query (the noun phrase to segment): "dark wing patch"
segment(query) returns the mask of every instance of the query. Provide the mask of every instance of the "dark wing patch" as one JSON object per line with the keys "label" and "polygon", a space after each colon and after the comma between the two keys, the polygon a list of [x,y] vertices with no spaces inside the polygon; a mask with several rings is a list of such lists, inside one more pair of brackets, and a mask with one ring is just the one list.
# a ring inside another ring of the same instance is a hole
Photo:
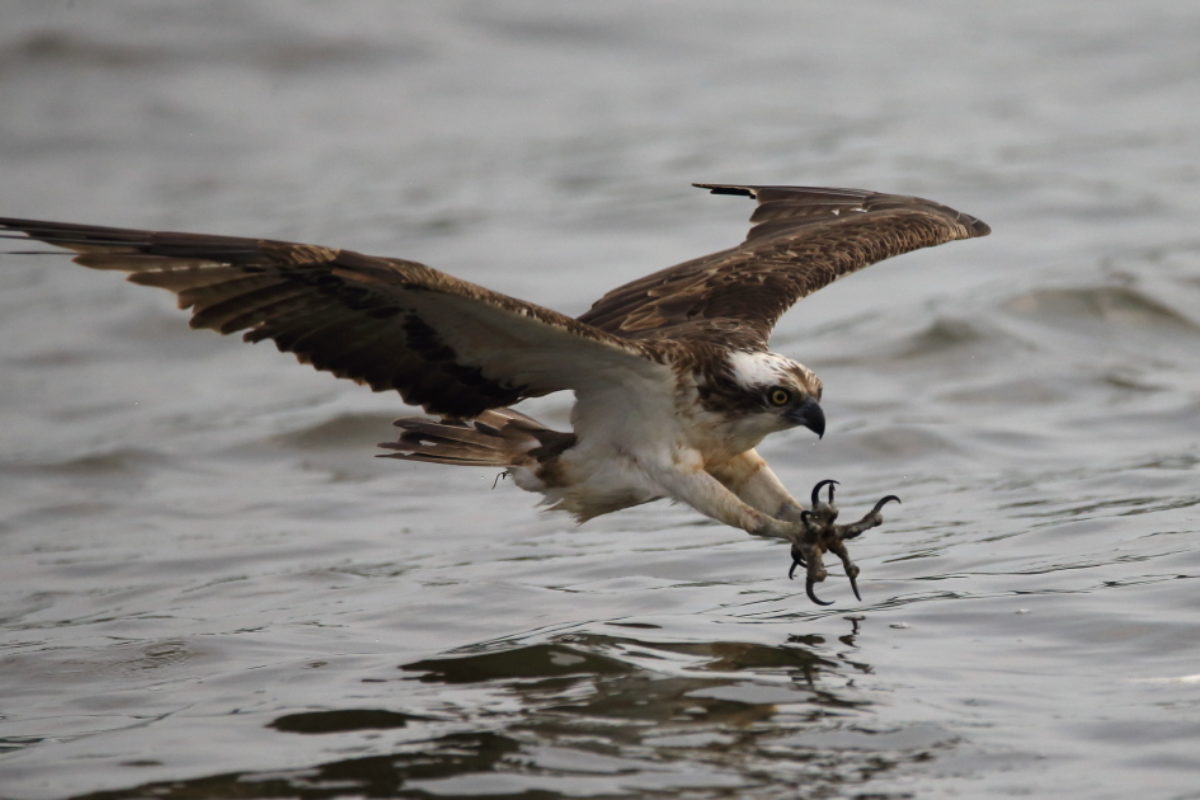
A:
{"label": "dark wing patch", "polygon": [[705,321],[734,320],[764,346],[774,324],[792,304],[843,276],[881,260],[910,251],[951,241],[987,235],[991,229],[978,219],[925,199],[851,189],[711,184],[695,184],[714,193],[747,196],[757,200],[748,237],[736,247],[680,264],[610,290],[579,320],[627,338],[684,335]]}
{"label": "dark wing patch", "polygon": [[174,291],[182,308],[192,308],[191,326],[226,333],[245,330],[245,341],[273,340],[278,348],[317,368],[383,390],[397,390],[407,402],[437,414],[463,418],[537,394],[581,386],[618,366],[635,371],[652,368],[642,351],[630,343],[548,309],[490,291],[411,261],[372,257],[345,250],[270,240],[126,229],[0,218],[0,228],[77,252],[76,261],[88,267],[129,272],[129,281]]}

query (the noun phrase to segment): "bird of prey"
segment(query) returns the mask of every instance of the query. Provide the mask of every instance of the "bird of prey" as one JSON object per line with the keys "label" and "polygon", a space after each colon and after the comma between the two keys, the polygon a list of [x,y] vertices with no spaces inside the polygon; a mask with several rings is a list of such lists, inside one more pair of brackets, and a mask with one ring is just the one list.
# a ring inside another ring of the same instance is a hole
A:
{"label": "bird of prey", "polygon": [[[852,189],[696,183],[715,194],[744,196],[756,200],[748,236],[738,245],[632,281],[607,293],[578,319],[481,287],[412,261],[367,255],[336,248],[269,240],[0,218],[4,236],[39,240],[78,253],[73,260],[87,267],[126,271],[131,282],[170,289],[191,313],[190,325],[227,334],[241,330],[249,343],[269,339],[302,362],[381,391],[397,390],[404,401],[438,417],[399,419],[400,439],[381,445],[403,460],[504,469],[520,488],[542,494],[549,507],[570,513],[579,521],[664,497],[685,503],[707,516],[755,536],[781,539],[791,545],[792,566],[806,569],[806,594],[819,604],[813,585],[825,579],[824,552],[839,556],[857,597],[857,571],[843,542],[882,522],[883,499],[857,523],[838,526],[831,479],[816,484],[807,509],[789,493],[754,447],[768,434],[799,426],[823,436],[822,383],[808,366],[767,349],[772,326],[795,302],[837,279],[883,259],[927,246],[986,235],[990,228],[976,218],[924,199]],[[572,432],[556,431],[509,407],[521,399],[573,390]]]}

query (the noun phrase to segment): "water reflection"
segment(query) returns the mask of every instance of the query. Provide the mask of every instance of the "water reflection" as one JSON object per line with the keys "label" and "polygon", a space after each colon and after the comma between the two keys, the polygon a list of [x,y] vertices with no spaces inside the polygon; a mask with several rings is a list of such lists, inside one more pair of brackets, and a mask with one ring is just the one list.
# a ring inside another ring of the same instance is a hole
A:
{"label": "water reflection", "polygon": [[[423,743],[416,751],[334,761],[305,769],[264,773],[232,772],[186,781],[173,781],[78,796],[80,800],[116,800],[120,798],[156,797],[161,798],[267,798],[290,797],[309,799],[355,796],[394,797],[413,779],[434,779],[467,773],[485,772],[494,769],[504,758],[517,752],[520,746],[515,740],[495,733],[482,732],[470,734],[453,734]],[[404,797],[418,797],[430,795],[405,791]]]}
{"label": "water reflection", "polygon": [[382,730],[407,727],[409,721],[429,718],[377,709],[345,709],[289,714],[278,718],[271,723],[270,727],[282,732],[308,734],[323,734],[370,730]]}
{"label": "water reflection", "polygon": [[[878,777],[904,763],[927,760],[937,748],[954,746],[953,737],[933,725],[876,730],[867,711],[873,703],[855,688],[854,677],[871,673],[871,666],[855,658],[858,620],[851,618],[844,636],[791,635],[778,644],[737,641],[671,641],[655,625],[620,627],[647,632],[647,637],[584,631],[558,635],[544,641],[483,647],[401,665],[395,682],[398,708],[323,709],[279,716],[263,735],[329,736],[332,744],[342,734],[394,735],[404,740],[385,754],[337,759],[295,771],[234,772],[82,796],[88,798],[293,797],[384,796],[592,797],[687,791],[698,796],[729,796],[753,787],[832,789]],[[411,704],[437,713],[413,713],[402,706]]]}

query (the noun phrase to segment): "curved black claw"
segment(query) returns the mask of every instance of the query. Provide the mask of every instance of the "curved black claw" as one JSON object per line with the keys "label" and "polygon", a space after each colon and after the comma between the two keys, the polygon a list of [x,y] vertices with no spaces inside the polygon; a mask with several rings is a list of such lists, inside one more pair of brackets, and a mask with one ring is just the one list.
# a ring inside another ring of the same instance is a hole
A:
{"label": "curved black claw", "polygon": [[852,562],[844,543],[840,540],[832,543],[830,549],[841,561],[846,575],[856,598],[859,602],[863,602],[858,589],[856,580],[860,572],[859,567]]}
{"label": "curved black claw", "polygon": [[859,602],[863,602],[856,582],[856,574],[848,572],[847,575],[853,592],[856,598]]}
{"label": "curved black claw", "polygon": [[793,559],[793,563],[789,569],[788,574],[789,580],[794,579],[794,574],[797,567],[802,567],[807,568],[807,563],[803,557],[797,552],[793,551],[792,555]]}
{"label": "curved black claw", "polygon": [[813,487],[811,495],[811,506],[814,508],[820,504],[819,493],[822,487],[829,485],[829,504],[832,504],[834,499],[834,486],[838,485],[839,481],[832,479],[826,479],[819,482]]}
{"label": "curved black claw", "polygon": [[899,497],[895,495],[888,495],[878,500],[871,513],[875,514],[879,513],[883,506],[889,502],[894,501],[899,504],[901,501]]}
{"label": "curved black claw", "polygon": [[825,606],[832,605],[833,601],[823,601],[816,596],[814,590],[814,578],[810,575],[806,581],[806,591],[807,595],[811,601],[818,605]]}

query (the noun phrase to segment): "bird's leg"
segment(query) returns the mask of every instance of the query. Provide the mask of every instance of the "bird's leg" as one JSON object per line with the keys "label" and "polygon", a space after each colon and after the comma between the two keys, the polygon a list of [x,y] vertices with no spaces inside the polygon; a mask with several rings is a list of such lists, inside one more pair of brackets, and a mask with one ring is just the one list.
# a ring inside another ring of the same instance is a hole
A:
{"label": "bird's leg", "polygon": [[[806,531],[800,539],[793,542],[791,554],[793,562],[788,574],[790,578],[794,577],[796,566],[806,568],[806,593],[812,601],[820,605],[831,604],[819,599],[813,589],[815,584],[823,581],[827,575],[821,558],[826,551],[834,553],[841,561],[856,598],[861,602],[857,581],[860,570],[850,559],[845,542],[882,523],[881,508],[890,501],[901,502],[894,494],[883,497],[859,522],[843,525],[834,524],[839,513],[833,502],[835,481],[823,480],[814,486],[812,493],[812,508],[800,515]],[[828,502],[820,502],[820,490],[828,484]]]}
{"label": "bird's leg", "polygon": [[795,541],[801,534],[801,525],[797,522],[778,519],[746,502],[717,478],[700,468],[682,469],[673,465],[654,471],[652,476],[667,496],[687,504],[708,516],[724,523],[744,530],[751,535]]}
{"label": "bird's leg", "polygon": [[803,507],[788,491],[763,458],[752,448],[720,464],[711,464],[706,467],[711,475],[748,505],[776,519],[798,523]]}
{"label": "bird's leg", "polygon": [[[793,541],[791,551],[793,562],[788,574],[793,579],[797,565],[806,569],[806,593],[813,602],[819,605],[828,605],[829,602],[820,600],[816,595],[813,588],[815,584],[823,581],[828,576],[823,564],[823,555],[829,544],[827,533],[833,526],[838,514],[838,508],[833,504],[835,480],[827,479],[816,484],[812,490],[810,508],[801,512],[799,517],[805,531],[800,539]],[[820,500],[820,489],[829,486],[827,503]]]}
{"label": "bird's leg", "polygon": [[[890,495],[880,500],[872,510],[856,523],[837,525],[838,510],[834,502],[836,480],[819,481],[812,489],[809,508],[805,509],[787,491],[763,459],[751,449],[723,464],[711,468],[707,475],[702,471],[664,471],[658,476],[670,496],[684,501],[711,517],[745,530],[752,535],[783,539],[791,544],[792,563],[788,573],[792,579],[799,567],[805,570],[807,596],[818,605],[830,605],[815,595],[814,586],[827,578],[822,557],[830,551],[841,560],[855,596],[861,600],[856,580],[861,570],[850,560],[845,542],[882,523],[880,508],[897,497]],[[826,500],[821,500],[822,490],[827,487]]]}

